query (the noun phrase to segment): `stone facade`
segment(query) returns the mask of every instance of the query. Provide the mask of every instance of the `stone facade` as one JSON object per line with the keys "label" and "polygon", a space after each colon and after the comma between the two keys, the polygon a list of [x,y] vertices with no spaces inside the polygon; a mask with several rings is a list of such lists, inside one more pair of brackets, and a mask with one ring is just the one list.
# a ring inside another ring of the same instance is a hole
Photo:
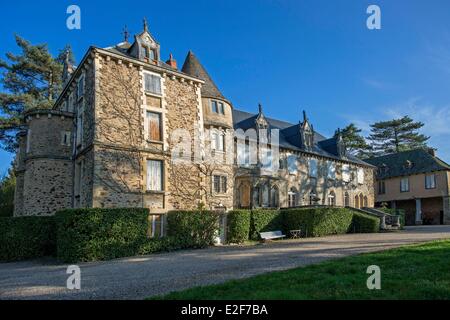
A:
{"label": "stone facade", "polygon": [[[66,84],[53,109],[30,112],[25,116],[16,163],[17,182],[15,216],[51,214],[60,209],[84,207],[147,207],[156,215],[175,209],[194,209],[200,207],[218,210],[227,210],[244,207],[286,207],[295,205],[322,204],[358,206],[374,206],[373,167],[349,157],[289,148],[280,148],[280,169],[268,176],[259,166],[245,167],[236,164],[236,141],[234,134],[238,121],[235,117],[235,110],[230,101],[223,96],[196,57],[190,51],[180,72],[172,57],[166,64],[160,60],[159,45],[145,27],[132,44],[127,42],[105,49],[91,47],[76,69],[65,65]],[[318,163],[317,177],[309,177],[309,165],[312,158]],[[340,168],[347,165],[351,168],[351,178],[344,183]],[[296,173],[288,171],[287,156],[296,157]],[[325,165],[330,162],[335,163],[336,176],[329,179]],[[319,143],[313,139],[312,124],[300,139],[310,139],[310,144]],[[363,170],[364,180],[356,182],[357,170]],[[266,199],[265,188],[267,182],[269,203],[263,203],[257,199]]]}

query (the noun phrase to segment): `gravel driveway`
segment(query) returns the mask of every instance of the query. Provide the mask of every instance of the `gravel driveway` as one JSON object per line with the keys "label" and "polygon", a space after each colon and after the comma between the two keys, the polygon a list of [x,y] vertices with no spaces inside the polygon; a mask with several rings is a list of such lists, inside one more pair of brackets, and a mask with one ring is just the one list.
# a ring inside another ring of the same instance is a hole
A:
{"label": "gravel driveway", "polygon": [[446,238],[450,238],[450,226],[420,226],[416,227],[408,227],[403,231],[390,233],[345,235],[284,241],[252,246],[230,246],[216,247],[200,250],[192,250],[119,259],[111,261],[79,264],[81,271],[81,290],[66,290],[66,265],[62,265],[53,260],[40,260],[0,264],[0,299],[140,299],[153,295],[166,293],[196,286],[223,282],[230,279],[241,278],[272,271],[286,269],[364,252],[378,251],[409,244]]}

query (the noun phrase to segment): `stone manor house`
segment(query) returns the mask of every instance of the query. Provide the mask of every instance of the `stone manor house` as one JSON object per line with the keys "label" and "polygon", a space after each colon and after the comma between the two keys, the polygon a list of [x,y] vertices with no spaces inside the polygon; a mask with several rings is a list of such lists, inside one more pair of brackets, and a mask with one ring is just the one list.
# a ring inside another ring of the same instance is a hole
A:
{"label": "stone manor house", "polygon": [[[151,34],[145,21],[143,31],[129,43],[127,38],[116,46],[106,48],[90,47],[76,68],[66,61],[64,69],[65,87],[51,110],[30,110],[24,115],[23,128],[19,134],[19,147],[15,164],[17,179],[15,206],[15,216],[30,215],[47,215],[64,208],[95,207],[148,207],[155,218],[172,209],[194,209],[200,207],[211,209],[290,207],[314,204],[361,207],[374,207],[374,167],[347,154],[340,135],[327,139],[316,131],[304,112],[298,123],[290,123],[266,117],[261,106],[255,114],[238,110],[220,91],[194,54],[189,52],[180,70],[171,54],[165,63],[160,54],[160,45]],[[267,170],[267,162],[261,162],[263,152],[274,170]],[[212,155],[215,161],[204,161],[206,155]],[[277,139],[271,140],[272,132],[277,132]],[[184,161],[173,161],[174,154]]]}

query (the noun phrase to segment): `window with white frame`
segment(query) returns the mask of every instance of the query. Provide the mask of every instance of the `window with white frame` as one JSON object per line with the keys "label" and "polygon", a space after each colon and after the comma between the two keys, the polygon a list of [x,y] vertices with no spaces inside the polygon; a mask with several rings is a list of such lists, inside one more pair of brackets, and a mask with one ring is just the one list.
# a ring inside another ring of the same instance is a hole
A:
{"label": "window with white frame", "polygon": [[435,189],[436,187],[436,175],[434,174],[430,174],[425,176],[425,188],[428,189]]}
{"label": "window with white frame", "polygon": [[403,192],[409,192],[409,178],[407,177],[403,178],[402,178],[400,182],[400,191]]}
{"label": "window with white frame", "polygon": [[161,77],[158,75],[153,74],[149,73],[144,73],[144,84],[145,92],[155,94],[161,94]]}
{"label": "window with white frame", "polygon": [[227,176],[215,175],[213,177],[213,188],[215,193],[226,193],[227,191]]}
{"label": "window with white frame", "polygon": [[362,168],[358,168],[357,171],[357,183],[360,184],[364,184],[364,169]]}
{"label": "window with white frame", "polygon": [[318,171],[317,166],[318,168],[317,160],[315,159],[311,159],[309,162],[309,173],[310,177],[315,178],[317,178]]}
{"label": "window with white frame", "polygon": [[163,191],[163,164],[161,160],[147,160],[147,191]]}
{"label": "window with white frame", "polygon": [[220,151],[224,151],[224,145],[225,135],[221,132],[214,130],[213,130],[211,134],[211,149],[214,150]]}
{"label": "window with white frame", "polygon": [[336,166],[334,162],[330,161],[328,161],[327,166],[327,178],[331,180],[337,179],[336,178]]}
{"label": "window with white frame", "polygon": [[343,166],[342,164],[342,180],[345,182],[349,182],[351,178],[350,166],[348,164],[344,164]]}

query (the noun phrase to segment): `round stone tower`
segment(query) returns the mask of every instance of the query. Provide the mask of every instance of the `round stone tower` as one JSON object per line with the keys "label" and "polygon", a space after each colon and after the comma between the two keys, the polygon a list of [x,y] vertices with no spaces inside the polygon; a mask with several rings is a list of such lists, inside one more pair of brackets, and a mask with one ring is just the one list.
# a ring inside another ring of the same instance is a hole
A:
{"label": "round stone tower", "polygon": [[16,168],[18,176],[18,181],[16,189],[16,201],[15,216],[34,215],[49,215],[60,209],[72,207],[73,173],[73,163],[72,159],[74,122],[72,113],[53,110],[34,110],[25,113],[25,125],[19,136],[19,150],[16,162]]}

